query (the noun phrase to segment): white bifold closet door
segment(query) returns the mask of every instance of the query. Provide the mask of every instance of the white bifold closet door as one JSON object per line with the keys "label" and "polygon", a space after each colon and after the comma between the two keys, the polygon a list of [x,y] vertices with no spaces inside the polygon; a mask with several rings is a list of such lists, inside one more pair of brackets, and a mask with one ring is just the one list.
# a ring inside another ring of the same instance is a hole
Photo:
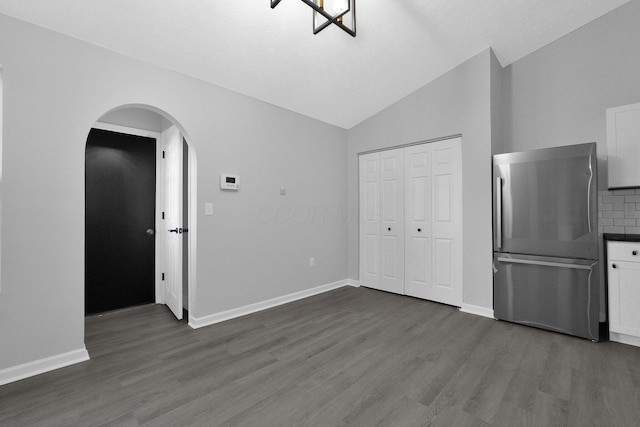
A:
{"label": "white bifold closet door", "polygon": [[461,140],[458,138],[405,148],[405,163],[406,207],[405,294],[453,305],[460,306],[462,302],[462,217]]}
{"label": "white bifold closet door", "polygon": [[360,245],[360,255],[361,277],[373,288],[402,294],[404,290],[404,222],[403,153],[402,148],[360,156],[360,216],[361,220]]}
{"label": "white bifold closet door", "polygon": [[405,232],[406,236],[405,249],[406,256],[405,265],[406,271],[405,294],[421,298],[432,299],[431,291],[433,286],[432,243],[432,170],[431,147],[425,144],[405,148],[406,222]]}
{"label": "white bifold closet door", "polygon": [[364,286],[458,306],[462,304],[462,213],[461,138],[452,139],[363,155],[360,156],[360,283]]}
{"label": "white bifold closet door", "polygon": [[361,283],[376,289],[380,288],[380,246],[381,226],[379,217],[380,201],[380,157],[378,152],[366,155],[360,155],[359,160],[359,214],[360,218],[359,237],[359,274]]}

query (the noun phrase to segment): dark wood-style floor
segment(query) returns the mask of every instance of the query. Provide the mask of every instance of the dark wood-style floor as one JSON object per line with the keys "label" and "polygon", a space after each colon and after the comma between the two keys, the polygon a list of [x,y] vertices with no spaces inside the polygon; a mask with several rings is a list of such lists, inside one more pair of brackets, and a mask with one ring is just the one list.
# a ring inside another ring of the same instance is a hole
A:
{"label": "dark wood-style floor", "polygon": [[0,387],[0,426],[172,425],[177,426],[506,426],[640,426],[640,348],[610,342],[594,344],[589,341],[462,313],[451,307],[362,288],[348,287],[196,331],[175,320],[164,306],[145,306],[86,319],[86,344],[92,360],[80,364]]}

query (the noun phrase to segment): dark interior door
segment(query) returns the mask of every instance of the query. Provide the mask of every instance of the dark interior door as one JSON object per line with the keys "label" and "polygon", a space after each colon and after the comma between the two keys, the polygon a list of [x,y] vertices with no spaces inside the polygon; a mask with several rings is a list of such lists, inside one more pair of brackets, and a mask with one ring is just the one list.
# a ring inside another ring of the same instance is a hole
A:
{"label": "dark interior door", "polygon": [[101,130],[92,129],[87,140],[86,156],[85,281],[85,314],[92,314],[155,301],[154,269],[155,265],[155,191],[156,187],[155,164],[155,139]]}

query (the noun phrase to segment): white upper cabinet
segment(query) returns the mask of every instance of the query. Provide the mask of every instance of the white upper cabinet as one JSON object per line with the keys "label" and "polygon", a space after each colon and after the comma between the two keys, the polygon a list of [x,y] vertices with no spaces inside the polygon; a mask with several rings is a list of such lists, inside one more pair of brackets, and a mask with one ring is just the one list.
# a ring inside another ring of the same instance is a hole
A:
{"label": "white upper cabinet", "polygon": [[606,110],[607,126],[608,170],[608,188],[640,187],[640,103],[623,106],[612,108]]}

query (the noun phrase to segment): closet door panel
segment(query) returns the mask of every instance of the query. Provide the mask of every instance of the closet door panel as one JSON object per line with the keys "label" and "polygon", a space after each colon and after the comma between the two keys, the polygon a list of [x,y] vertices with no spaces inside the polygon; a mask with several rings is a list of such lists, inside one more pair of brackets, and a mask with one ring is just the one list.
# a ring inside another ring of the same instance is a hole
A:
{"label": "closet door panel", "polygon": [[381,257],[381,267],[382,273],[379,288],[385,291],[404,294],[404,187],[403,183],[404,179],[403,165],[404,161],[402,149],[380,152],[380,180],[382,189],[381,200],[381,240],[382,244]]}
{"label": "closet door panel", "polygon": [[434,282],[436,287],[441,289],[445,288],[451,290],[452,286],[451,275],[454,266],[452,264],[452,247],[453,243],[451,239],[434,238],[435,246],[435,253],[436,255],[434,264],[435,268]]}
{"label": "closet door panel", "polygon": [[431,244],[430,239],[422,237],[413,237],[408,240],[409,244],[406,252],[407,256],[405,265],[409,264],[411,266],[405,269],[406,281],[406,293],[409,295],[423,297],[415,288],[421,289],[430,285],[431,281]]}
{"label": "closet door panel", "polygon": [[432,186],[433,198],[432,213],[433,217],[432,226],[432,248],[435,267],[433,293],[429,299],[452,305],[460,306],[462,302],[462,219],[461,138],[432,143]]}
{"label": "closet door panel", "polygon": [[381,207],[380,196],[380,159],[379,152],[360,156],[359,161],[359,176],[360,186],[359,190],[360,222],[360,250],[359,259],[361,284],[369,287],[378,288],[380,283],[380,231],[381,224],[380,211]]}
{"label": "closet door panel", "polygon": [[405,161],[406,217],[405,234],[406,238],[405,249],[405,294],[421,298],[429,298],[432,285],[432,254],[431,223],[432,219],[431,200],[431,150],[428,144],[405,148],[404,155]]}
{"label": "closet door panel", "polygon": [[449,226],[453,225],[452,201],[454,188],[453,183],[453,176],[448,173],[435,176],[434,190],[435,192],[434,215],[434,222],[440,226]]}

